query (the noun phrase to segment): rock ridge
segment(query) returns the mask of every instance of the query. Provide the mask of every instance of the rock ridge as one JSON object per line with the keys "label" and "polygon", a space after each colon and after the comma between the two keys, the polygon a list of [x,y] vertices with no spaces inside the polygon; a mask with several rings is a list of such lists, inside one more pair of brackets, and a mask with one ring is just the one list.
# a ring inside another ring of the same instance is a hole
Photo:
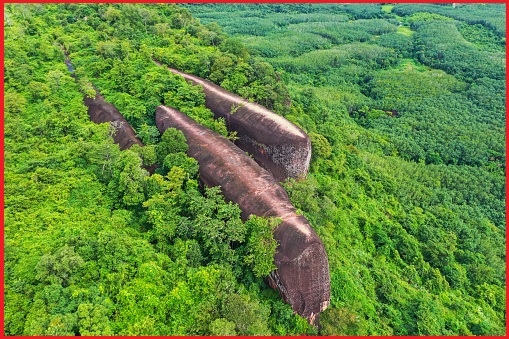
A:
{"label": "rock ridge", "polygon": [[279,244],[274,260],[277,269],[268,276],[269,285],[279,291],[284,301],[289,304],[295,312],[304,317],[312,324],[316,322],[318,314],[327,308],[330,302],[330,279],[328,261],[323,243],[304,216],[297,215],[295,207],[291,203],[285,190],[268,171],[264,169],[226,138],[196,122],[176,109],[160,105],[156,110],[156,125],[161,133],[170,128],[175,128],[183,132],[189,146],[188,155],[198,160],[200,179],[208,186],[220,186],[225,198],[239,205],[242,219],[246,220],[252,215],[267,217],[280,217],[282,221],[272,234]]}
{"label": "rock ridge", "polygon": [[[258,104],[246,100],[224,89],[208,80],[168,67],[171,72],[182,77],[195,85],[202,85],[205,95],[205,106],[213,112],[216,118],[225,118],[228,130],[237,132],[239,139],[235,143],[238,147],[252,155],[259,164],[270,172],[280,183],[289,177],[297,179],[307,177],[311,155],[311,144],[308,135],[301,129],[283,117]],[[160,67],[162,63],[156,62]]]}

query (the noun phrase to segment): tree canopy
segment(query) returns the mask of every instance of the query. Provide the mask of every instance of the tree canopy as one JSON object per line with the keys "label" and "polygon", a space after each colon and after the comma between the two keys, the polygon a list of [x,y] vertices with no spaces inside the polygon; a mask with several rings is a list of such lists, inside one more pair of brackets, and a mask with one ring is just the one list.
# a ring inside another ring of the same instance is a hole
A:
{"label": "tree canopy", "polygon": [[[505,331],[506,292],[505,213],[505,5],[345,4],[223,4],[177,5],[165,4],[5,4],[4,9],[4,170],[4,265],[5,335],[503,335]],[[197,161],[186,156],[187,145],[182,133],[170,129],[160,136],[153,119],[156,106],[170,104],[204,125],[228,137],[227,126],[204,107],[204,92],[157,64],[154,60],[209,80],[252,101],[260,103],[303,128],[309,135],[314,149],[308,178],[283,183],[294,206],[307,218],[326,246],[331,274],[331,306],[321,314],[319,330],[297,316],[263,280],[274,267],[272,259],[277,246],[270,234],[279,221],[255,217],[242,223],[238,206],[224,200],[218,188],[204,188],[199,181]],[[111,126],[90,122],[83,99],[94,87],[119,109],[146,146],[122,151],[111,139]],[[159,168],[150,176],[141,166],[155,163]],[[75,79],[65,64],[66,52],[73,66]]]}

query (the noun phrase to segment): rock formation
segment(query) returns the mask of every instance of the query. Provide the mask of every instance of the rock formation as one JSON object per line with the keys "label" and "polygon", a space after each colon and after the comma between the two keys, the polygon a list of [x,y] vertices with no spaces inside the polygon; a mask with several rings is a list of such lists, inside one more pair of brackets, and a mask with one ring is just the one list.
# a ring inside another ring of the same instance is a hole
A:
{"label": "rock formation", "polygon": [[127,121],[112,103],[106,102],[96,89],[96,94],[94,98],[85,97],[84,102],[88,109],[88,113],[92,121],[98,124],[106,122],[110,122],[115,127],[116,131],[113,137],[115,143],[119,144],[121,150],[129,149],[132,145],[137,144],[143,147],[143,144]]}
{"label": "rock formation", "polygon": [[[143,147],[143,144],[127,121],[123,116],[116,108],[113,104],[106,102],[94,85],[95,95],[94,99],[85,96],[84,103],[88,108],[88,113],[91,120],[92,121],[98,124],[106,122],[111,122],[116,129],[116,131],[113,137],[115,143],[119,144],[121,150],[129,149],[133,144],[137,144]],[[65,60],[64,61],[69,72],[70,72],[70,76],[76,80],[76,74],[68,53],[63,46],[61,46],[65,56]]]}
{"label": "rock formation", "polygon": [[213,112],[216,118],[221,117],[225,119],[228,130],[237,132],[238,139],[236,145],[253,156],[255,160],[266,169],[270,171],[278,181],[283,181],[287,178],[303,178],[307,176],[311,155],[311,145],[308,135],[301,129],[282,117],[262,106],[248,101],[218,86],[207,80],[170,68],[169,71],[182,76],[194,84],[203,86],[206,101],[205,105]]}
{"label": "rock formation", "polygon": [[[84,103],[88,108],[88,113],[91,120],[92,121],[98,124],[106,122],[110,122],[115,129],[115,132],[113,136],[114,142],[118,144],[121,150],[129,149],[132,145],[136,144],[143,146],[142,141],[137,137],[135,132],[121,113],[117,110],[115,106],[110,103],[106,102],[97,89],[94,86],[95,93],[95,97],[91,98],[85,95],[84,99]],[[67,53],[64,48],[65,59],[65,63],[71,77],[77,80],[74,68]],[[154,164],[150,166],[141,166],[151,174],[153,174],[158,165]]]}
{"label": "rock formation", "polygon": [[[198,161],[201,180],[208,186],[220,186],[226,199],[238,204],[242,212],[241,216],[245,220],[252,214],[265,217],[278,217],[283,220],[274,232],[274,237],[279,243],[275,257],[276,270],[269,275],[269,285],[279,291],[284,301],[291,305],[292,309],[311,323],[315,322],[316,316],[328,306],[330,301],[330,279],[327,255],[322,242],[304,217],[296,214],[296,209],[291,203],[286,192],[269,172],[264,169],[226,138],[194,121],[186,115],[171,107],[159,106],[156,110],[156,125],[161,133],[170,128],[175,128],[183,132],[189,146],[188,155]],[[272,140],[278,139],[276,135],[271,135]],[[263,125],[259,125],[258,129],[263,131]]]}
{"label": "rock formation", "polygon": [[[95,87],[96,94],[94,98],[85,97],[84,102],[88,109],[88,113],[92,121],[98,124],[106,122],[110,122],[115,129],[115,132],[113,136],[114,143],[119,144],[119,148],[122,150],[128,149],[135,144],[137,144],[143,147],[144,146],[141,140],[137,137],[135,132],[128,122],[113,104],[105,101]],[[149,166],[143,165],[141,166],[152,175],[155,171],[158,165],[154,164]]]}

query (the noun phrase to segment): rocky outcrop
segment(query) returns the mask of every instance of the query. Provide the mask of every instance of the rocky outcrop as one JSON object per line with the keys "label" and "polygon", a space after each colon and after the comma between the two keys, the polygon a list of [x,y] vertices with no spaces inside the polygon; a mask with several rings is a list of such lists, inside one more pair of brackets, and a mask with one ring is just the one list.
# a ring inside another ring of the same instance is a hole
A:
{"label": "rocky outcrop", "polygon": [[282,117],[262,106],[248,101],[206,80],[193,75],[187,74],[169,67],[169,71],[182,76],[194,84],[203,86],[206,101],[205,105],[213,112],[216,118],[221,117],[225,119],[228,130],[237,132],[238,139],[236,145],[253,156],[258,163],[271,172],[278,181],[283,181],[287,178],[303,178],[307,176],[311,155],[311,145],[308,135],[301,129]]}
{"label": "rocky outcrop", "polygon": [[[129,149],[132,145],[137,144],[143,147],[143,144],[127,121],[114,105],[108,102],[106,102],[94,85],[95,97],[91,98],[85,95],[84,99],[84,103],[88,108],[88,113],[91,120],[92,121],[98,124],[106,122],[110,122],[115,127],[116,131],[113,137],[115,143],[119,144],[121,150]],[[67,52],[63,46],[61,46],[65,56],[65,60],[64,61],[71,77],[77,80],[74,68]]]}
{"label": "rocky outcrop", "polygon": [[98,124],[106,122],[110,122],[114,126],[116,130],[113,136],[114,142],[118,144],[121,150],[129,149],[132,145],[137,144],[143,147],[143,144],[127,121],[112,103],[106,102],[96,89],[96,94],[94,98],[85,97],[84,102],[88,109],[88,113],[92,121]]}
{"label": "rocky outcrop", "polygon": [[[144,146],[142,142],[136,135],[134,130],[123,116],[113,104],[105,101],[95,87],[96,94],[94,98],[85,97],[84,102],[88,109],[88,113],[92,121],[98,124],[108,122],[116,129],[113,135],[114,143],[119,144],[119,148],[122,150],[128,149],[135,144],[137,144],[143,147]],[[158,165],[154,164],[149,166],[143,165],[141,166],[152,175],[155,171]]]}
{"label": "rocky outcrop", "polygon": [[199,124],[174,108],[159,106],[156,110],[156,125],[161,133],[170,128],[175,128],[183,132],[189,145],[188,155],[198,161],[201,180],[208,186],[220,186],[226,199],[238,204],[242,212],[241,216],[245,220],[252,214],[265,217],[278,217],[283,220],[273,233],[279,244],[274,260],[277,270],[273,271],[268,278],[270,286],[278,290],[284,301],[291,305],[293,310],[313,323],[317,315],[329,305],[330,295],[330,279],[327,255],[322,242],[304,217],[296,214],[296,209],[291,203],[286,192],[269,172],[261,167],[252,159],[227,139],[215,132]]}

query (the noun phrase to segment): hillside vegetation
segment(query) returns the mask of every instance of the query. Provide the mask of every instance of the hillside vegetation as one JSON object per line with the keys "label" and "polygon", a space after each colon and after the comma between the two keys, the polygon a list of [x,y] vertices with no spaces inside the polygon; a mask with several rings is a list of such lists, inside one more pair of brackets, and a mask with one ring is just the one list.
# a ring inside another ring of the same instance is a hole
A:
{"label": "hillside vegetation", "polygon": [[[328,5],[155,5],[8,4],[4,8],[5,74],[4,111],[5,173],[4,330],[6,335],[501,335],[505,334],[505,154],[505,5]],[[204,189],[199,183],[197,162],[187,157],[184,135],[171,129],[160,137],[154,121],[155,108],[161,104],[172,105],[202,124],[230,138],[224,123],[205,108],[203,91],[155,64],[152,60],[207,79],[250,100],[258,102],[302,127],[312,139],[313,155],[307,180],[284,182],[292,202],[309,221],[323,241],[328,254],[331,276],[331,305],[320,317],[320,329],[308,325],[262,280],[272,267],[271,232],[273,221],[255,217],[243,224],[238,206],[224,201],[218,188]],[[122,151],[113,143],[109,124],[97,125],[90,121],[82,99],[93,86],[126,117],[146,146]],[[75,67],[76,82],[66,68],[64,50]],[[155,163],[160,167],[152,177],[139,166]]]}

